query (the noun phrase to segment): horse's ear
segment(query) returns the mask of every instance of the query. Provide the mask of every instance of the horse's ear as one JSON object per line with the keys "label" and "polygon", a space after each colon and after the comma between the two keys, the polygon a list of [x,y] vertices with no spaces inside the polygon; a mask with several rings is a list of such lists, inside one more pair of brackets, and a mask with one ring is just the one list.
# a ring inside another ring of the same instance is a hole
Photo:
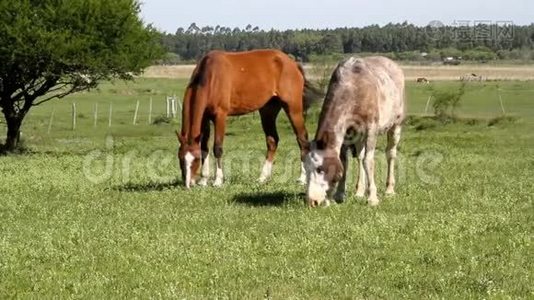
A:
{"label": "horse's ear", "polygon": [[186,143],[185,142],[185,136],[180,133],[176,130],[175,129],[175,133],[179,142],[182,144]]}

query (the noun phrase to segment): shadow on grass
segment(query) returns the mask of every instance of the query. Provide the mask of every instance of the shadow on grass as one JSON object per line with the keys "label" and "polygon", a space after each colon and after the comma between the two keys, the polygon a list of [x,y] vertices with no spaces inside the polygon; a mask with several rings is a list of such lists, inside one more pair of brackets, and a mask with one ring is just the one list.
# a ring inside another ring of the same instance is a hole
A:
{"label": "shadow on grass", "polygon": [[118,186],[113,187],[112,189],[117,191],[124,192],[139,192],[146,193],[144,192],[162,191],[175,188],[181,186],[181,181],[175,181],[163,183],[159,182],[137,183],[130,183]]}
{"label": "shadow on grass", "polygon": [[280,191],[275,192],[249,193],[241,194],[237,195],[232,199],[232,203],[258,207],[267,206],[281,206],[289,202],[294,200],[296,198],[303,199],[304,194],[302,193],[297,194]]}

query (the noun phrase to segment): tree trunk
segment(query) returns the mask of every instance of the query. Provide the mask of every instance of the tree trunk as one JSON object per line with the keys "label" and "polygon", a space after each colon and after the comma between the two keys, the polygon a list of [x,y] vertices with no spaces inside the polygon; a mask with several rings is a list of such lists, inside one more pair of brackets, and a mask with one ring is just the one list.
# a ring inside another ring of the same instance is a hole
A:
{"label": "tree trunk", "polygon": [[7,127],[8,127],[6,139],[4,147],[5,152],[12,152],[16,150],[19,144],[20,138],[20,129],[22,122],[22,117],[13,117],[11,118],[6,118]]}
{"label": "tree trunk", "polygon": [[0,98],[0,107],[2,110],[7,127],[7,134],[5,143],[2,148],[2,152],[12,152],[16,151],[19,146],[20,140],[20,131],[23,120],[29,110],[32,106],[33,101],[36,97],[29,97],[27,96],[23,98],[24,102],[23,107],[18,107],[13,99],[5,98]]}

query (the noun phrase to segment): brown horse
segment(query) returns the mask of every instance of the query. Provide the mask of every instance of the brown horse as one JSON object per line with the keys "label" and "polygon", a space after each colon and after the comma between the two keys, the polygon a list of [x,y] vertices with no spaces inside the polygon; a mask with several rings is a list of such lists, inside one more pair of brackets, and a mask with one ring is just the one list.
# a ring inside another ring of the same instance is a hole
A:
{"label": "brown horse", "polygon": [[312,148],[306,159],[307,183],[307,197],[309,205],[313,207],[329,201],[325,198],[330,195],[337,184],[337,190],[333,200],[340,202],[344,201],[347,166],[347,153],[350,149],[359,158],[359,172],[356,195],[362,198],[367,191],[369,204],[374,206],[379,203],[374,177],[374,154],[378,134],[387,132],[387,142],[386,153],[388,166],[386,194],[393,194],[395,182],[394,173],[394,164],[401,132],[401,125],[405,116],[404,75],[398,65],[384,57],[368,57],[366,58],[350,58],[340,63],[334,71],[322,109],[315,139],[312,143]]}
{"label": "brown horse", "polygon": [[[215,134],[213,150],[216,161],[216,175],[214,186],[222,186],[224,177],[222,166],[223,143],[227,117],[241,115],[259,110],[263,129],[265,133],[267,147],[266,160],[261,173],[260,182],[266,181],[271,175],[273,161],[279,140],[276,125],[276,119],[281,109],[285,111],[296,135],[301,154],[301,162],[308,151],[308,138],[303,113],[308,102],[305,91],[308,86],[302,68],[283,52],[276,50],[256,50],[236,53],[217,51],[212,51],[202,58],[193,73],[185,93],[183,104],[182,129],[180,133],[176,132],[180,145],[178,156],[183,179],[187,188],[196,183],[197,174],[202,163],[201,179],[198,185],[207,185],[209,175],[208,144],[210,133],[210,121],[214,123]],[[302,166],[300,181],[304,183],[306,175]]]}

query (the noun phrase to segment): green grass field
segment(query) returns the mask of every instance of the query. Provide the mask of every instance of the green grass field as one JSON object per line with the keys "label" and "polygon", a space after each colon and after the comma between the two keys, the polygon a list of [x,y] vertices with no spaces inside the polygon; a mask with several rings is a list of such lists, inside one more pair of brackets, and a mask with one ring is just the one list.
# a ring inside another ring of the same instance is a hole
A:
{"label": "green grass field", "polygon": [[[325,209],[308,209],[304,203],[303,188],[296,184],[299,167],[297,146],[285,116],[279,118],[280,144],[272,181],[264,186],[256,183],[262,164],[265,146],[258,115],[250,115],[231,119],[225,143],[226,184],[220,189],[212,188],[183,190],[175,157],[177,143],[173,131],[180,123],[147,125],[148,98],[154,98],[154,118],[165,113],[164,96],[175,93],[182,96],[185,80],[140,79],[133,83],[104,84],[99,90],[76,95],[32,109],[22,128],[27,154],[0,157],[0,298],[274,298],[389,298],[501,299],[534,298],[534,98],[534,82],[491,82],[470,84],[457,114],[479,120],[446,124],[405,125],[399,155],[397,195],[389,199],[383,196],[385,176],[384,139],[379,145],[377,178],[382,204],[376,208],[367,207],[364,200],[353,197],[355,179],[351,176],[348,202]],[[410,115],[423,115],[430,91],[426,85],[408,84],[409,109]],[[488,126],[488,120],[502,114],[496,88],[500,88],[506,113],[517,117],[518,121]],[[315,107],[307,120],[309,133],[313,137],[319,108]],[[79,116],[75,132],[71,127],[71,101],[76,101]],[[132,125],[136,99],[141,101],[138,125]],[[98,126],[93,128],[93,104],[99,102]],[[439,82],[436,88],[455,89],[459,83]],[[112,127],[108,128],[108,108],[111,101],[113,105]],[[48,129],[52,110],[55,114],[49,134]],[[4,124],[0,124],[0,132],[5,132]]]}

